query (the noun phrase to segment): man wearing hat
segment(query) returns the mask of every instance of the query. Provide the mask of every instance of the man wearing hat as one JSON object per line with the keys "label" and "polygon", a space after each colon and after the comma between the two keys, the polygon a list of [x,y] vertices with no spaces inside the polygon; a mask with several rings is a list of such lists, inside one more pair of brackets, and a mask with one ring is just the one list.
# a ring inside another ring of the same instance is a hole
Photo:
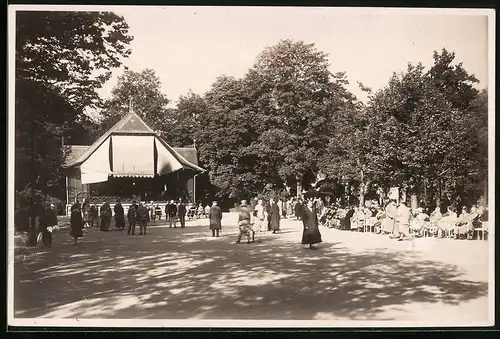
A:
{"label": "man wearing hat", "polygon": [[217,200],[212,202],[212,207],[210,208],[208,218],[209,216],[209,221],[210,225],[209,226],[212,232],[212,237],[219,237],[221,227],[222,211],[218,204]]}
{"label": "man wearing hat", "polygon": [[177,210],[177,206],[174,201],[175,200],[171,200],[169,204],[166,206],[168,214],[169,226],[171,229],[173,225],[174,227],[175,229],[176,227],[176,222]]}
{"label": "man wearing hat", "polygon": [[179,202],[177,206],[177,213],[179,217],[180,225],[181,223],[181,228],[185,228],[185,218],[187,211],[186,207],[183,202],[182,199],[179,199]]}
{"label": "man wearing hat", "polygon": [[127,235],[131,235],[130,234],[134,235],[135,231],[135,227],[138,219],[138,207],[135,200],[134,200],[129,208],[127,213],[127,217],[129,225]]}
{"label": "man wearing hat", "polygon": [[239,210],[238,222],[239,230],[240,230],[238,238],[236,242],[236,243],[240,243],[243,235],[247,235],[247,243],[250,244],[250,240],[251,226],[250,222],[251,218],[250,210],[247,204],[247,200],[242,200],[241,203]]}

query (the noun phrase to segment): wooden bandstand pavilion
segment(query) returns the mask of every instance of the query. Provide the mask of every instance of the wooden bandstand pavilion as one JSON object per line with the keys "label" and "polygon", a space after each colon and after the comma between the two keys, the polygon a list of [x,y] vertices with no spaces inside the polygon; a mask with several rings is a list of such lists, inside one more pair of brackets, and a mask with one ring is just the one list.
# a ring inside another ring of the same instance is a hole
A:
{"label": "wooden bandstand pavilion", "polygon": [[67,147],[66,161],[64,167],[66,179],[67,214],[70,207],[77,199],[81,202],[85,197],[99,207],[106,199],[113,206],[119,196],[122,200],[124,205],[129,205],[132,199],[139,201],[158,203],[163,208],[166,201],[181,198],[187,202],[194,202],[195,196],[195,181],[196,175],[206,171],[198,166],[196,148],[174,148],[170,146],[141,119],[138,115],[131,111],[98,139],[90,146],[71,145]]}

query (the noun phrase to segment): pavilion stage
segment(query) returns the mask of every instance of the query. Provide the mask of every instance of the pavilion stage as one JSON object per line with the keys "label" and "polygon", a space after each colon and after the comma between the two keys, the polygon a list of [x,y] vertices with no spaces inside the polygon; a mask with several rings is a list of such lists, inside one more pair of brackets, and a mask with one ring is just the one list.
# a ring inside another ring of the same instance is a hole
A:
{"label": "pavilion stage", "polygon": [[132,112],[126,115],[117,123],[90,146],[71,145],[67,147],[66,160],[64,167],[66,179],[67,214],[71,205],[77,201],[85,199],[99,207],[106,201],[113,207],[119,197],[124,207],[128,207],[133,200],[157,204],[164,210],[165,203],[170,200],[182,199],[186,202],[194,202],[196,185],[195,181],[196,175],[206,171],[198,166],[196,148],[174,148],[169,145],[156,133],[136,114]]}

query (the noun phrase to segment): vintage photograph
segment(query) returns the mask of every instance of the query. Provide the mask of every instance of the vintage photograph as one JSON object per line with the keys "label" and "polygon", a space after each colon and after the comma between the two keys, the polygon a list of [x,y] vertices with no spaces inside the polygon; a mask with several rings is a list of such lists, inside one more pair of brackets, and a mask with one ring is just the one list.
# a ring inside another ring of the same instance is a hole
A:
{"label": "vintage photograph", "polygon": [[8,6],[9,49],[8,248],[8,325],[22,326],[153,327],[447,327],[490,326],[494,324],[494,90],[495,23],[493,10],[313,7],[67,6]]}

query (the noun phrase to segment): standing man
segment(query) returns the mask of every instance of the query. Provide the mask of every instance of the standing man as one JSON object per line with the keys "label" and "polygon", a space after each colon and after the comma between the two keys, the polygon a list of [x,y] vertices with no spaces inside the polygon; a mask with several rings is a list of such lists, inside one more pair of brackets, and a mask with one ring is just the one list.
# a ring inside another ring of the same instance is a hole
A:
{"label": "standing man", "polygon": [[149,220],[149,215],[147,207],[141,202],[139,205],[137,213],[138,215],[139,224],[140,228],[140,234],[138,235],[147,235],[146,230],[147,224]]}
{"label": "standing man", "polygon": [[275,199],[271,199],[270,202],[270,211],[269,209],[270,223],[271,229],[273,232],[273,234],[278,233],[280,230],[280,218],[281,220],[280,214],[280,210],[278,204],[273,200]]}
{"label": "standing man", "polygon": [[165,212],[166,218],[166,222],[169,222],[170,220],[170,206],[171,202],[169,201],[168,200],[165,206]]}
{"label": "standing man", "polygon": [[127,215],[129,226],[127,235],[131,235],[130,234],[134,235],[135,231],[135,228],[137,220],[138,215],[137,206],[135,201],[133,201],[131,206],[129,207]]}
{"label": "standing man", "polygon": [[187,210],[186,211],[186,206],[183,204],[182,199],[179,199],[179,203],[177,209],[177,213],[179,217],[180,225],[181,223],[181,228],[185,228],[185,218]]}
{"label": "standing man", "polygon": [[115,219],[115,226],[120,230],[124,230],[125,226],[125,221],[124,210],[121,204],[121,200],[119,199],[118,198],[117,202],[114,207]]}
{"label": "standing man", "polygon": [[171,227],[172,229],[172,224],[176,229],[176,221],[177,211],[177,207],[175,204],[174,200],[171,200],[169,204],[167,206],[170,229]]}
{"label": "standing man", "polygon": [[209,226],[212,232],[212,237],[219,237],[219,235],[221,228],[222,211],[220,207],[217,205],[218,203],[217,201],[213,201],[212,206],[209,211],[208,218],[209,216],[209,221],[210,225]]}

